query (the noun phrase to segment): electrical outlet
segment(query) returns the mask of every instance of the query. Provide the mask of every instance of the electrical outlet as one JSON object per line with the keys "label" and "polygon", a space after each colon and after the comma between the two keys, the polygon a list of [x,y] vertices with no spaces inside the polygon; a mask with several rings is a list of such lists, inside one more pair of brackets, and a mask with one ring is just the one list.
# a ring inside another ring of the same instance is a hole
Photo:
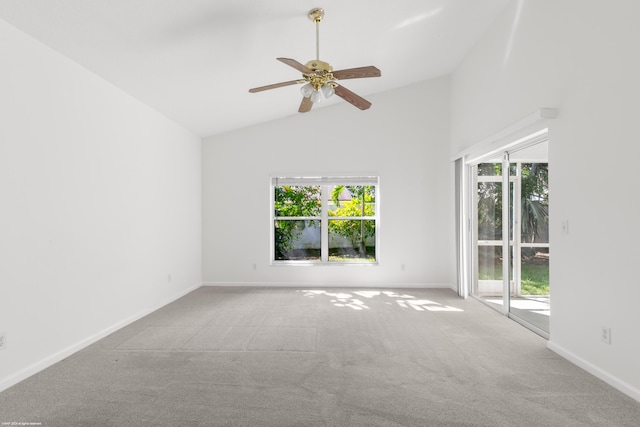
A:
{"label": "electrical outlet", "polygon": [[601,341],[608,344],[611,344],[611,328],[603,327],[602,326],[601,333]]}
{"label": "electrical outlet", "polygon": [[7,344],[6,343],[6,336],[4,333],[0,333],[0,350],[1,350],[5,349]]}

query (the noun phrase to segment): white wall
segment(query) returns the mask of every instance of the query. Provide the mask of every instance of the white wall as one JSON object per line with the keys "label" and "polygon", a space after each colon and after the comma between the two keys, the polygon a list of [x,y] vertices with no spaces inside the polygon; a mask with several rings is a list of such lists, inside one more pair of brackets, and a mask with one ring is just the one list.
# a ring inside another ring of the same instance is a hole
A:
{"label": "white wall", "polygon": [[[519,120],[540,107],[558,107],[560,116],[551,122],[549,150],[550,173],[551,293],[551,332],[550,347],[639,400],[640,396],[640,340],[639,325],[640,278],[637,267],[640,255],[638,215],[635,209],[637,172],[634,163],[640,153],[637,124],[640,113],[640,57],[638,53],[640,2],[625,0],[595,1],[573,0],[515,0],[452,76],[452,154],[457,152]],[[602,326],[612,328],[612,344],[599,341]],[[560,223],[569,220],[569,235],[561,234]]]}
{"label": "white wall", "polygon": [[[449,160],[449,79],[442,78],[371,97],[373,107],[363,112],[344,102],[273,122],[206,139],[203,145],[203,282],[216,284],[394,286],[451,286],[454,282],[454,267],[451,166]],[[287,267],[270,265],[269,179],[272,174],[283,176],[318,176],[372,174],[380,176],[380,227],[379,266],[341,266]]]}
{"label": "white wall", "polygon": [[201,278],[201,210],[200,139],[79,66],[0,21],[0,273],[0,334],[5,334],[7,345],[0,353],[0,390],[7,387],[117,328],[199,285]]}

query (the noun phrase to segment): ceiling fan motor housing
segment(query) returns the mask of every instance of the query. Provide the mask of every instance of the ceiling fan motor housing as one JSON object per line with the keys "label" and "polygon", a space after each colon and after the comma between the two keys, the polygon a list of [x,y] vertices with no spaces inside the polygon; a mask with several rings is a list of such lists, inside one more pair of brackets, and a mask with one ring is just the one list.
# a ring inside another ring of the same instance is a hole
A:
{"label": "ceiling fan motor housing", "polygon": [[311,60],[306,63],[305,66],[310,69],[314,71],[319,71],[332,72],[333,70],[332,66],[326,62],[318,60]]}

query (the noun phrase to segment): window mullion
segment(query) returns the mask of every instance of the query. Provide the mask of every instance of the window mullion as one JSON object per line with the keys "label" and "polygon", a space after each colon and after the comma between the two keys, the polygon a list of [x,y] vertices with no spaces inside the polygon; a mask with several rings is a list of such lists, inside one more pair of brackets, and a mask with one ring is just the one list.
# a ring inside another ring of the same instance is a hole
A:
{"label": "window mullion", "polygon": [[329,244],[328,221],[328,210],[329,190],[329,186],[323,185],[321,188],[321,222],[320,220],[321,227],[321,262],[328,262],[329,258]]}
{"label": "window mullion", "polygon": [[308,220],[312,221],[317,220],[321,220],[321,216],[275,216],[274,219],[277,220]]}
{"label": "window mullion", "polygon": [[332,221],[333,220],[376,220],[376,216],[331,216]]}

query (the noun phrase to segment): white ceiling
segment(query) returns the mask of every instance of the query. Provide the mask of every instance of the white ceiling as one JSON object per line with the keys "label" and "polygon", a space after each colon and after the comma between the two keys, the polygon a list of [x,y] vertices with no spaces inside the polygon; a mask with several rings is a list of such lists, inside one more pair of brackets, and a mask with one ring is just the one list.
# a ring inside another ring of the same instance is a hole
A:
{"label": "white ceiling", "polygon": [[[323,7],[326,15],[320,26],[320,59],[330,63],[335,70],[370,65],[374,65],[382,71],[382,77],[348,80],[345,86],[363,97],[451,73],[510,0],[204,0],[0,0],[0,18],[63,54],[202,137],[296,114],[301,98],[298,86],[290,86],[253,94],[248,93],[248,88],[301,78],[300,72],[274,59],[279,56],[293,58],[304,64],[315,57],[315,25],[306,16],[313,7]],[[320,108],[344,101],[336,96],[313,107]]]}

